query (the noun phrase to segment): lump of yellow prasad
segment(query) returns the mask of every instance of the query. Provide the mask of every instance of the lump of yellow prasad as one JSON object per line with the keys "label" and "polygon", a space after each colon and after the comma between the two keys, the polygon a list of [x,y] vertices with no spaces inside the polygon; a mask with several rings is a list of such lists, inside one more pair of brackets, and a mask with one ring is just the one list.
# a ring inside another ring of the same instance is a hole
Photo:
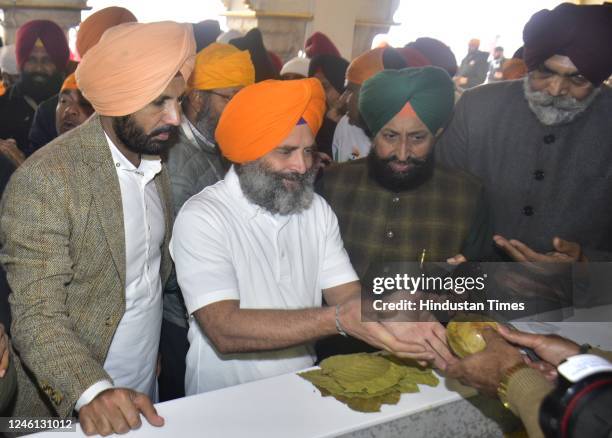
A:
{"label": "lump of yellow prasad", "polygon": [[498,323],[494,321],[485,318],[479,315],[466,315],[456,317],[448,323],[446,328],[448,343],[455,354],[461,358],[481,351],[485,349],[486,343],[482,335],[482,330],[486,327],[491,327],[495,329],[498,327]]}
{"label": "lump of yellow prasad", "polygon": [[313,384],[318,388],[323,396],[331,396],[348,405],[351,409],[362,412],[379,412],[382,404],[398,404],[401,393],[419,392],[417,383],[435,386],[440,382],[431,370],[420,367],[414,362],[403,361],[393,356],[381,354],[358,353],[358,354],[332,356],[321,362],[320,369],[299,373],[299,375]]}

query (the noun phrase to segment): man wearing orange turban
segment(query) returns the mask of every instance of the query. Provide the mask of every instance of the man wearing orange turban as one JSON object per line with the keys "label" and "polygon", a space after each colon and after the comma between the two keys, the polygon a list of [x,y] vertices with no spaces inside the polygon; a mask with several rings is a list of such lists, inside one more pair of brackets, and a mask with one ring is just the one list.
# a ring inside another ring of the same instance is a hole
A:
{"label": "man wearing orange turban", "polygon": [[[134,15],[128,10],[122,7],[111,6],[98,11],[86,18],[79,26],[76,39],[76,47],[80,57],[84,56],[88,50],[98,42],[104,32],[111,27],[124,23],[137,21]],[[40,104],[35,114],[29,134],[29,144],[24,152],[28,156],[57,137],[60,133],[56,128],[56,110],[58,106],[59,99],[59,95],[55,95]]]}
{"label": "man wearing orange turban", "polygon": [[60,135],[82,124],[93,114],[94,110],[89,102],[84,98],[77,85],[74,72],[65,79],[60,91],[55,114],[56,131]]}
{"label": "man wearing orange turban", "polygon": [[337,124],[332,143],[333,161],[342,162],[365,157],[370,150],[371,142],[368,133],[367,126],[363,121],[359,113],[358,103],[361,86],[367,79],[386,69],[399,69],[407,67],[406,58],[397,50],[391,47],[379,47],[366,52],[356,58],[350,63],[346,73],[346,89],[341,98],[346,104],[346,115],[341,118]]}
{"label": "man wearing orange turban", "polygon": [[77,85],[96,111],[86,122],[55,139],[24,162],[13,175],[3,196],[0,215],[0,260],[4,265],[12,292],[13,338],[20,353],[14,357],[20,387],[10,416],[69,416],[76,410],[86,435],[122,433],[139,426],[140,412],[154,427],[163,425],[151,402],[156,390],[157,359],[162,318],[162,289],[172,269],[167,247],[173,215],[168,177],[160,158],[174,140],[181,119],[180,103],[196,54],[191,25],[168,22],[144,24],[131,23],[113,27],[86,53],[76,72]]}
{"label": "man wearing orange turban", "polygon": [[[222,152],[234,164],[223,181],[205,189],[186,202],[176,220],[171,245],[178,280],[190,317],[190,345],[187,357],[186,392],[190,395],[299,370],[313,365],[315,358],[310,344],[316,339],[340,332],[362,339],[378,347],[414,353],[419,360],[427,356],[420,347],[397,338],[384,324],[361,324],[360,285],[340,238],[336,216],[325,201],[312,190],[317,168],[314,157],[314,138],[321,124],[325,108],[324,90],[316,78],[289,81],[265,81],[244,88],[230,101],[222,116],[215,134]],[[323,295],[329,306],[322,307]]]}
{"label": "man wearing orange turban", "polygon": [[[195,66],[188,83],[189,90],[182,103],[184,114],[182,120],[177,143],[170,149],[166,160],[172,189],[174,210],[176,215],[186,200],[206,187],[214,184],[224,177],[228,164],[222,157],[214,137],[214,133],[221,115],[226,105],[240,89],[254,83],[255,71],[249,52],[228,44],[212,43],[200,51],[196,57]],[[161,360],[161,373],[158,380],[160,401],[164,401],[184,397],[185,359],[188,347],[186,311],[175,276],[172,276],[164,292],[164,314],[160,344]]]}

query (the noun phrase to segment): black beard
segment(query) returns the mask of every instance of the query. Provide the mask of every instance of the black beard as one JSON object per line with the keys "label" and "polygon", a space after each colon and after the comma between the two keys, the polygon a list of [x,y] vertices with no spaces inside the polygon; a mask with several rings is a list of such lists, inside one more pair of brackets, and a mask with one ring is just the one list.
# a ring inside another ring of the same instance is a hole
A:
{"label": "black beard", "polygon": [[[131,151],[135,153],[149,155],[162,155],[173,145],[178,141],[178,127],[171,125],[163,126],[154,130],[148,135],[136,123],[131,115],[113,118],[113,128],[118,139]],[[153,140],[153,137],[166,132],[170,134],[168,140]]]}
{"label": "black beard", "polygon": [[390,165],[392,161],[399,161],[395,155],[384,159],[379,157],[373,147],[368,155],[367,160],[368,170],[369,176],[385,189],[395,192],[399,192],[414,189],[420,186],[432,177],[435,162],[433,151],[428,154],[424,159],[408,158],[404,163],[412,165],[412,168],[404,172],[397,172],[392,169]]}
{"label": "black beard", "polygon": [[19,82],[20,89],[24,95],[31,97],[37,104],[58,93],[61,87],[63,79],[61,75],[57,72],[51,75],[36,73],[27,73],[23,72],[20,77]]}
{"label": "black beard", "polygon": [[[274,214],[287,215],[301,212],[309,208],[314,197],[314,181],[319,167],[315,163],[306,173],[300,174],[295,172],[289,173],[276,172],[269,169],[261,160],[235,166],[242,190],[248,200]],[[291,190],[286,187],[283,181],[285,178],[297,183],[298,187]]]}

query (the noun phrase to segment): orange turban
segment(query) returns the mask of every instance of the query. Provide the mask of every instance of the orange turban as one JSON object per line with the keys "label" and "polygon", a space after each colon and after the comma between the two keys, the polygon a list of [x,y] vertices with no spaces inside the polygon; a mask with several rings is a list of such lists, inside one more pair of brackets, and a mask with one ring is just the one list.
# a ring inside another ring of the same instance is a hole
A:
{"label": "orange turban", "polygon": [[75,76],[75,73],[73,73],[68,76],[67,76],[62,85],[60,91],[61,92],[65,90],[77,90],[78,88]]}
{"label": "orange turban", "polygon": [[215,133],[216,139],[224,156],[234,163],[243,163],[257,160],[278,146],[289,135],[301,118],[305,121],[315,136],[320,128],[325,110],[325,95],[321,84],[317,78],[309,78],[289,81],[267,80],[244,88],[227,104],[221,116]]}
{"label": "orange turban", "polygon": [[360,85],[368,79],[377,73],[384,70],[383,58],[383,54],[385,50],[385,47],[379,47],[364,53],[353,60],[350,64],[346,72],[346,77],[349,83],[350,82]]}
{"label": "orange turban", "polygon": [[126,23],[113,27],[106,31],[98,43],[90,49],[83,58],[76,71],[77,86],[98,114],[106,116],[124,116],[140,110],[160,95],[179,71],[187,81],[193,69],[195,54],[195,43],[191,25],[166,21],[154,23]]}
{"label": "orange turban", "polygon": [[212,43],[198,53],[196,57],[194,70],[190,78],[189,83],[190,88],[201,90],[209,90],[219,88],[226,88],[251,85],[255,80],[255,70],[248,51],[242,51],[231,45],[219,43]]}
{"label": "orange turban", "polygon": [[100,10],[90,16],[81,23],[78,30],[76,40],[76,45],[77,51],[81,57],[85,56],[86,52],[99,41],[104,32],[111,27],[124,23],[137,21],[136,17],[127,9],[122,7],[112,6]]}
{"label": "orange turban", "polygon": [[505,61],[502,66],[502,74],[503,80],[513,80],[522,78],[526,76],[528,72],[528,69],[526,64],[522,59],[512,58]]}

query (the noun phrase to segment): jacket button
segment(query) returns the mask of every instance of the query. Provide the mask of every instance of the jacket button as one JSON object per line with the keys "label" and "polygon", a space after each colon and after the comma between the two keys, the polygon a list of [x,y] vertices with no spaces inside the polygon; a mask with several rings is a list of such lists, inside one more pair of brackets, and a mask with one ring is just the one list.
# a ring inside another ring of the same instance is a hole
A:
{"label": "jacket button", "polygon": [[534,178],[539,181],[543,180],[544,178],[544,171],[540,170],[536,170],[534,173]]}
{"label": "jacket button", "polygon": [[394,237],[394,233],[393,231],[389,231],[386,233],[386,237],[390,239],[392,239]]}
{"label": "jacket button", "polygon": [[534,210],[532,206],[525,206],[523,209],[523,214],[527,216],[531,216],[534,214]]}
{"label": "jacket button", "polygon": [[544,136],[543,141],[544,139],[544,143],[549,144],[550,144],[554,143],[556,139],[555,135],[551,134]]}

